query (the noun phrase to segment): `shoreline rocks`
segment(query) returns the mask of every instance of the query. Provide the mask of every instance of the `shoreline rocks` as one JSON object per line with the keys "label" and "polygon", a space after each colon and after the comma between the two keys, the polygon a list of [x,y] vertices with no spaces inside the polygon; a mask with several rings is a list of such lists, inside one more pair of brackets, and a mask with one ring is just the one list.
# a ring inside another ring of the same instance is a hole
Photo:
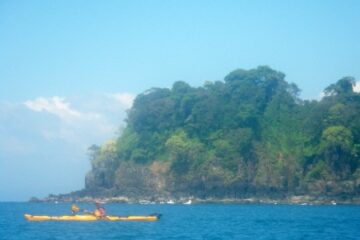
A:
{"label": "shoreline rocks", "polygon": [[360,204],[360,197],[349,198],[345,199],[331,197],[302,195],[290,196],[289,197],[276,199],[277,198],[256,197],[242,198],[210,198],[180,197],[176,198],[168,197],[151,198],[147,199],[143,198],[130,198],[126,196],[104,197],[93,197],[89,196],[79,197],[68,195],[50,195],[42,199],[32,197],[29,202],[38,202],[71,203],[75,202],[88,203],[92,203],[98,201],[105,203],[135,204],[184,204],[188,205],[193,204],[252,204],[295,205],[329,205]]}

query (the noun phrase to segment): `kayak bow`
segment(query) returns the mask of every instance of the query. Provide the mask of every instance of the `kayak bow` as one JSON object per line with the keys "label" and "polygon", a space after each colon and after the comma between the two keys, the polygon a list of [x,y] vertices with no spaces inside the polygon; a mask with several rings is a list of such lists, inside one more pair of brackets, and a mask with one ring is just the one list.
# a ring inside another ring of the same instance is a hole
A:
{"label": "kayak bow", "polygon": [[156,214],[147,216],[107,216],[103,218],[98,218],[92,215],[74,215],[54,216],[40,215],[36,215],[24,214],[25,218],[29,221],[50,221],[48,220],[55,221],[95,221],[99,220],[116,221],[155,221],[159,220],[161,215],[160,214]]}

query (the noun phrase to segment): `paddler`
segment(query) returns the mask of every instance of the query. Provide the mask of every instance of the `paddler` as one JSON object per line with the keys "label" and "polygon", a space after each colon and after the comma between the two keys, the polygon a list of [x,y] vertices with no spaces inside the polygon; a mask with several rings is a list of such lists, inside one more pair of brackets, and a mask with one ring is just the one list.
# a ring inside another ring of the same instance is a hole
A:
{"label": "paddler", "polygon": [[96,203],[96,208],[93,213],[94,216],[98,218],[102,218],[101,219],[105,218],[106,214],[106,213],[105,209],[101,206],[100,202],[96,202],[95,205]]}
{"label": "paddler", "polygon": [[78,213],[80,209],[76,204],[72,204],[71,208],[72,214],[72,215],[76,215],[77,213],[77,211]]}

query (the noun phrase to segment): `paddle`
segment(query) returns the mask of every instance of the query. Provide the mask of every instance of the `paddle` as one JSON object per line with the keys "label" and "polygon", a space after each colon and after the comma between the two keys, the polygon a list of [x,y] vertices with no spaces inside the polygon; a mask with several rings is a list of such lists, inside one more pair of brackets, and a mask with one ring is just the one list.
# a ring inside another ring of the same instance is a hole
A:
{"label": "paddle", "polygon": [[82,212],[89,215],[93,215],[93,212],[91,211],[86,210],[82,210]]}

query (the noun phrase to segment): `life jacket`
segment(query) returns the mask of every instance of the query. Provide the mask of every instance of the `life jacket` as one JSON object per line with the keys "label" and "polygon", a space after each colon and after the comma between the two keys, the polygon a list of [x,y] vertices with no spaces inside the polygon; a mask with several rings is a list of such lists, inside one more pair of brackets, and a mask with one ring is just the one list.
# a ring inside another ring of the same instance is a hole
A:
{"label": "life jacket", "polygon": [[78,206],[74,204],[71,206],[72,213],[73,211],[74,213],[79,211],[80,210]]}
{"label": "life jacket", "polygon": [[105,216],[105,209],[101,207],[94,210],[94,216],[98,217],[102,217]]}

